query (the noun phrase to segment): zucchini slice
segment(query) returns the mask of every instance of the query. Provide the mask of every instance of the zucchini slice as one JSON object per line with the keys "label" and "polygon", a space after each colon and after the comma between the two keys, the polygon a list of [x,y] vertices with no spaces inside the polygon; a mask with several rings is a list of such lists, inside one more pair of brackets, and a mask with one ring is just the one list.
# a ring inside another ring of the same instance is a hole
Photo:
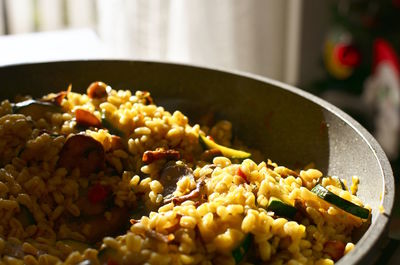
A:
{"label": "zucchini slice", "polygon": [[36,224],[36,222],[33,215],[28,208],[24,205],[20,205],[20,212],[16,215],[17,218],[21,223],[23,227],[27,227],[27,226]]}
{"label": "zucchini slice", "polygon": [[235,263],[238,264],[242,261],[245,255],[246,255],[250,248],[252,241],[252,234],[249,234],[245,236],[245,237],[238,247],[236,248],[232,251],[232,255],[235,260]]}
{"label": "zucchini slice", "polygon": [[75,251],[77,251],[81,253],[82,255],[87,248],[91,248],[91,245],[88,244],[84,242],[78,241],[71,239],[66,239],[64,240],[60,240],[61,242],[70,247]]}
{"label": "zucchini slice", "polygon": [[337,195],[331,192],[324,187],[319,184],[317,184],[311,191],[317,195],[319,197],[330,203],[347,212],[353,215],[363,219],[368,219],[370,212],[369,210],[363,207],[357,205],[349,201],[344,199]]}
{"label": "zucchini slice", "polygon": [[104,128],[108,129],[108,130],[110,133],[111,134],[118,136],[124,139],[125,133],[119,129],[111,122],[107,116],[105,111],[103,111],[101,117],[101,123]]}
{"label": "zucchini slice", "polygon": [[218,144],[213,141],[205,136],[203,135],[199,135],[199,141],[205,148],[210,149],[217,149],[221,152],[223,156],[233,159],[243,159],[251,157],[251,153],[226,147]]}
{"label": "zucchini slice", "polygon": [[80,177],[86,177],[95,172],[99,171],[104,167],[105,161],[105,152],[102,144],[89,135],[83,134],[82,133],[68,136],[59,154],[58,166],[66,168],[68,170],[72,170],[79,167],[80,173]]}
{"label": "zucchini slice", "polygon": [[338,183],[338,186],[340,186],[342,190],[347,190],[345,185],[343,181],[339,177],[335,176],[330,177],[336,182]]}
{"label": "zucchini slice", "polygon": [[332,183],[335,187],[339,188],[343,190],[347,190],[346,186],[342,179],[336,176],[324,176],[319,179],[318,184],[324,184],[326,186],[322,181],[326,179],[331,182],[331,183],[327,185],[330,185]]}
{"label": "zucchini slice", "polygon": [[100,264],[121,264],[120,261],[121,257],[119,256],[118,251],[109,247],[104,247],[106,248],[101,249],[98,254],[98,257]]}
{"label": "zucchini slice", "polygon": [[52,103],[40,101],[32,99],[31,99],[13,104],[12,107],[13,113],[23,114],[27,116],[31,116],[33,120],[37,120],[43,117],[46,112],[51,112],[53,113],[62,112],[62,109],[58,106]]}
{"label": "zucchini slice", "polygon": [[273,211],[275,214],[279,216],[288,218],[293,219],[295,215],[297,212],[297,208],[294,207],[290,205],[275,197],[270,197],[268,208],[269,211]]}

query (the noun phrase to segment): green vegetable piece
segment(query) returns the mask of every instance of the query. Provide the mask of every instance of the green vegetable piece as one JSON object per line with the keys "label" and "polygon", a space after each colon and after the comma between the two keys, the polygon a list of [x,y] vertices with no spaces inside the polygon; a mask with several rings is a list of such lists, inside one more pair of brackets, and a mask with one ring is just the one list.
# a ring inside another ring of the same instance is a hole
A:
{"label": "green vegetable piece", "polygon": [[336,181],[338,183],[342,190],[347,190],[345,185],[343,181],[341,181],[343,180],[337,177],[338,176],[333,176],[332,179]]}
{"label": "green vegetable piece", "polygon": [[120,256],[118,256],[118,251],[114,249],[108,247],[104,247],[106,248],[101,249],[98,254],[98,258],[100,262],[100,264],[109,264],[113,262],[119,264],[120,264]]}
{"label": "green vegetable piece", "polygon": [[221,152],[223,156],[233,159],[243,159],[251,157],[251,153],[226,147],[218,144],[213,141],[205,136],[203,135],[199,135],[199,141],[205,148],[210,149],[217,149]]}
{"label": "green vegetable piece", "polygon": [[70,247],[75,251],[77,251],[81,253],[81,254],[87,249],[92,247],[92,246],[84,242],[79,241],[71,239],[67,239],[63,240],[59,240]]}
{"label": "green vegetable piece", "polygon": [[324,176],[319,179],[318,184],[322,184],[323,179],[329,179],[334,182],[335,182],[334,186],[343,190],[347,190],[347,188],[343,181],[339,177],[335,176]]}
{"label": "green vegetable piece", "polygon": [[125,137],[125,133],[119,129],[114,125],[112,123],[107,117],[105,112],[103,110],[101,118],[101,123],[103,127],[107,128],[110,133],[111,134],[116,135],[122,138]]}
{"label": "green vegetable piece", "polygon": [[36,222],[33,215],[28,208],[24,205],[20,205],[20,211],[17,216],[16,216],[18,220],[19,220],[23,227],[25,227],[36,224]]}
{"label": "green vegetable piece", "polygon": [[32,119],[37,120],[43,117],[45,113],[50,112],[55,113],[62,112],[62,109],[58,106],[52,103],[39,101],[37,100],[29,99],[12,105],[13,114],[14,113],[21,114],[32,117]]}
{"label": "green vegetable piece", "polygon": [[297,213],[297,209],[294,207],[290,205],[275,197],[270,197],[268,208],[269,211],[273,211],[275,214],[279,216],[288,218],[293,219],[296,213]]}
{"label": "green vegetable piece", "polygon": [[239,246],[232,251],[232,255],[235,260],[235,263],[238,264],[242,261],[244,257],[247,253],[248,252],[252,242],[252,234],[247,234],[244,239]]}
{"label": "green vegetable piece", "polygon": [[346,200],[331,192],[324,187],[319,184],[317,184],[311,191],[317,195],[319,197],[330,203],[347,212],[353,215],[363,219],[368,219],[370,212],[369,210],[363,207],[357,205],[347,200]]}

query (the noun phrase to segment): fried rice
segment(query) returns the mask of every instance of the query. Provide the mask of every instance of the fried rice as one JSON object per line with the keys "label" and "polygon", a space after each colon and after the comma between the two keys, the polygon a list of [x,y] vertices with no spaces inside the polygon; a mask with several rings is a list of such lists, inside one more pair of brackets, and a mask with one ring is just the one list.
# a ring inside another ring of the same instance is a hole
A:
{"label": "fried rice", "polygon": [[[12,103],[7,99],[0,104],[0,264],[111,264],[332,264],[354,248],[352,231],[368,223],[368,218],[362,217],[320,197],[313,189],[317,186],[349,202],[351,206],[369,210],[355,195],[359,179],[354,177],[350,192],[344,179],[325,175],[318,170],[310,167],[300,170],[294,170],[278,165],[270,160],[262,161],[263,156],[256,151],[248,149],[232,138],[232,124],[228,121],[218,121],[214,124],[190,125],[187,117],[179,111],[171,113],[154,103],[149,92],[124,90],[117,91],[102,82],[93,82],[85,94],[75,93],[69,89],[33,100],[28,97],[19,97]],[[233,145],[243,151],[232,149]]]}

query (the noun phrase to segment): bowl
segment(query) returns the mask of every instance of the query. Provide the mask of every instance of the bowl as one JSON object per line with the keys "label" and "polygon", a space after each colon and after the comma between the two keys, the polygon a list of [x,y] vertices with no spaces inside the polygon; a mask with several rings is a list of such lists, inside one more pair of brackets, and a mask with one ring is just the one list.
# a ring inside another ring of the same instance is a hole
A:
{"label": "bowl", "polygon": [[387,236],[387,229],[394,201],[394,182],[393,175],[388,159],[375,139],[357,122],[344,112],[325,101],[302,90],[267,78],[245,73],[185,65],[159,62],[112,60],[96,60],[92,61],[65,61],[15,65],[0,67],[1,98],[12,98],[18,94],[28,94],[38,96],[67,88],[69,84],[73,84],[73,91],[84,92],[91,81],[100,80],[109,84],[115,89],[149,90],[158,105],[164,106],[168,110],[180,110],[195,122],[203,113],[214,112],[217,119],[228,119],[233,123],[234,134],[250,147],[259,149],[264,156],[279,164],[294,168],[299,168],[311,162],[325,174],[338,176],[350,182],[353,175],[360,177],[358,196],[372,208],[372,218],[370,227],[360,236],[354,250],[340,260],[337,264],[372,264],[381,250],[383,241]]}

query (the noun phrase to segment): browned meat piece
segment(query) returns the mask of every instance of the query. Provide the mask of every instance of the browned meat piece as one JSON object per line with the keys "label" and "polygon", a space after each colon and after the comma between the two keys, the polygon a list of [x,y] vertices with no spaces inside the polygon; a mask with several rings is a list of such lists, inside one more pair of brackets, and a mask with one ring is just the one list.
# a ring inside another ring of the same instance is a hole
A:
{"label": "browned meat piece", "polygon": [[199,199],[203,198],[203,194],[202,192],[205,185],[205,183],[204,179],[202,179],[197,182],[196,188],[189,193],[178,197],[169,198],[165,200],[164,199],[164,203],[168,203],[172,201],[175,205],[178,205],[182,203],[187,200],[192,200]]}
{"label": "browned meat piece", "polygon": [[76,109],[75,111],[76,121],[78,125],[80,125],[90,127],[94,127],[98,128],[102,127],[101,121],[93,114],[90,112],[86,110],[82,109]]}
{"label": "browned meat piece", "polygon": [[105,160],[105,156],[104,149],[101,143],[89,136],[84,134],[76,134],[68,137],[63,147],[60,152],[58,164],[59,167],[63,167],[69,170],[72,170],[79,167],[81,177],[87,177],[92,173],[96,172],[100,170],[104,167]]}
{"label": "browned meat piece", "polygon": [[[197,183],[196,188],[189,193],[178,197],[173,197],[173,193],[176,188],[176,184],[168,186],[164,185],[164,194],[163,192],[164,199],[164,203],[174,202],[175,205],[178,205],[187,200],[197,199],[196,204],[201,203],[201,201],[205,199],[206,195],[204,192],[205,182],[205,178],[209,176],[207,175],[198,180]],[[175,183],[183,176],[187,176],[188,175],[194,178],[193,174],[191,169],[183,165],[179,165],[173,164],[165,167],[161,175],[161,181],[168,175],[174,175],[176,180]],[[205,168],[215,169],[215,164],[205,165],[204,169]]]}
{"label": "browned meat piece", "polygon": [[97,81],[90,84],[87,90],[87,93],[90,98],[103,98],[107,96],[108,94],[106,89],[108,85],[100,81]]}
{"label": "browned meat piece", "polygon": [[[68,225],[75,231],[85,231],[83,232],[88,242],[93,243],[99,242],[106,236],[115,236],[125,232],[124,230],[128,228],[129,224],[129,209],[125,207],[124,208],[114,207],[110,210],[111,219],[107,219],[104,215],[104,213],[86,218],[79,218],[79,220],[71,222]],[[89,226],[88,230],[83,229]]]}
{"label": "browned meat piece", "polygon": [[153,230],[145,230],[145,235],[148,237],[155,239],[159,241],[161,241],[165,243],[168,243],[174,240],[175,238],[176,237],[172,234],[165,235]]}
{"label": "browned meat piece", "polygon": [[[168,234],[168,235],[160,233],[154,230],[150,229],[147,229],[138,234],[144,238],[149,237],[163,242],[168,243],[174,240],[175,238],[176,237],[172,234]],[[133,224],[140,222],[139,220],[134,219],[130,219],[130,223]],[[181,218],[181,215],[178,215],[178,218]],[[175,228],[178,226],[174,226]]]}
{"label": "browned meat piece", "polygon": [[325,243],[324,246],[323,252],[329,255],[335,262],[339,260],[344,255],[345,245],[343,242],[335,240],[330,240]]}
{"label": "browned meat piece", "polygon": [[164,187],[163,196],[164,198],[173,193],[176,189],[176,184],[182,177],[187,176],[194,178],[192,170],[184,164],[178,164],[174,162],[170,161],[172,162],[168,162],[161,172],[159,181],[163,186]]}
{"label": "browned meat piece", "polygon": [[112,151],[120,149],[124,149],[125,147],[121,137],[115,135],[111,135],[111,148],[110,150]]}
{"label": "browned meat piece", "polygon": [[142,159],[143,163],[148,164],[160,159],[174,160],[178,160],[180,159],[180,155],[179,151],[172,149],[165,150],[164,148],[158,148],[154,151],[145,151],[142,157]]}
{"label": "browned meat piece", "polygon": [[67,91],[62,91],[56,94],[51,94],[43,99],[43,101],[51,102],[58,106],[61,106],[62,101],[68,94],[72,90],[72,86],[71,83],[68,87]]}
{"label": "browned meat piece", "polygon": [[150,97],[150,92],[146,91],[142,91],[143,95],[142,96],[145,100],[145,105],[150,105],[154,103],[154,102],[151,96]]}
{"label": "browned meat piece", "polygon": [[166,227],[166,232],[169,233],[173,233],[173,232],[178,230],[180,226],[180,221],[183,216],[184,215],[182,215],[178,213],[176,215],[176,220],[177,220],[175,224],[167,228]]}
{"label": "browned meat piece", "polygon": [[204,151],[201,156],[201,160],[206,161],[212,161],[213,158],[218,156],[222,156],[222,152],[218,149],[214,148],[215,149],[209,149]]}

